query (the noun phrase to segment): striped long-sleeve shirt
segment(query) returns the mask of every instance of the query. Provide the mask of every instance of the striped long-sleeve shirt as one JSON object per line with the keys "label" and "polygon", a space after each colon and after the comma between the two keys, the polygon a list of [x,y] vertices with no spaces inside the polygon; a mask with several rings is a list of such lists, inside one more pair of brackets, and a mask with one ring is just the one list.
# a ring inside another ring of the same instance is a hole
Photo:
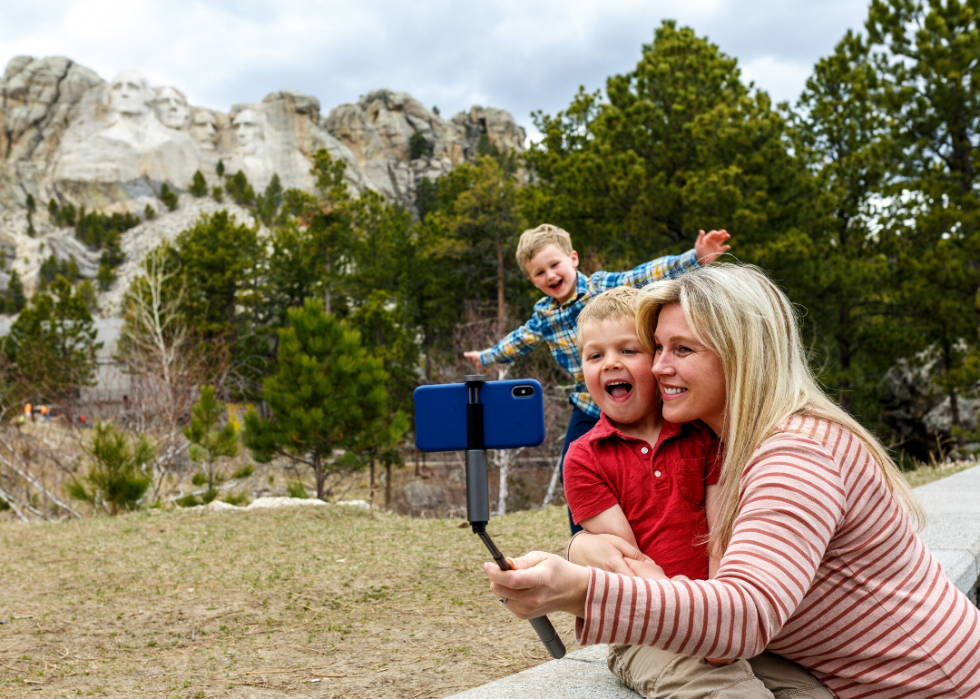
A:
{"label": "striped long-sleeve shirt", "polygon": [[576,633],[581,644],[608,643],[646,644],[697,657],[746,658],[767,648],[805,666],[841,699],[980,696],[980,611],[951,583],[912,527],[910,517],[890,492],[879,468],[853,433],[826,421],[795,417],[785,423],[782,431],[764,442],[747,465],[740,486],[739,509],[732,537],[715,579],[707,581],[652,581],[591,570],[584,620],[578,619]]}
{"label": "striped long-sleeve shirt", "polygon": [[642,264],[629,271],[618,273],[599,271],[587,277],[579,271],[575,294],[562,304],[550,297],[544,297],[535,304],[532,318],[499,341],[492,347],[479,353],[480,362],[484,367],[494,363],[507,363],[531,352],[542,342],[547,343],[553,355],[560,365],[574,377],[576,383],[570,398],[571,403],[593,417],[599,418],[600,410],[587,392],[577,346],[577,320],[581,311],[590,300],[604,291],[621,286],[642,287],[658,279],[670,279],[699,268],[694,249],[677,256],[665,256]]}

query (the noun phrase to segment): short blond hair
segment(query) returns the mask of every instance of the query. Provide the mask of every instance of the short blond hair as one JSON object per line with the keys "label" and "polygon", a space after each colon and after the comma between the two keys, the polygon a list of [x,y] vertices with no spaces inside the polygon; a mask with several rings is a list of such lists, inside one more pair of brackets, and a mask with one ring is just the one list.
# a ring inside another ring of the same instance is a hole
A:
{"label": "short blond hair", "polygon": [[577,323],[577,345],[580,355],[583,349],[582,332],[584,327],[597,325],[608,320],[624,320],[634,323],[639,303],[639,290],[629,286],[620,286],[606,291],[598,295],[590,301],[580,313]]}
{"label": "short blond hair", "polygon": [[519,266],[526,276],[530,276],[527,267],[531,259],[541,250],[551,244],[556,245],[560,251],[567,255],[571,254],[573,250],[570,234],[566,231],[551,224],[542,224],[533,229],[525,230],[520,237],[516,252],[516,258]]}

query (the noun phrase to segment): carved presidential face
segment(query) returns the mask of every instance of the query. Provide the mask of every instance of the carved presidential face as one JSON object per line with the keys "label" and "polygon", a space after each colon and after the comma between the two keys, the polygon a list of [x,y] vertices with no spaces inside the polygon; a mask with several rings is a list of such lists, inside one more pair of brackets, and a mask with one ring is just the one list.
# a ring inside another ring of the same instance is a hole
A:
{"label": "carved presidential face", "polygon": [[194,139],[203,150],[212,151],[216,149],[216,145],[218,130],[215,117],[210,111],[203,109],[197,109],[193,111],[191,131]]}
{"label": "carved presidential face", "polygon": [[110,102],[112,109],[119,113],[129,115],[141,115],[149,111],[154,95],[145,78],[140,73],[128,70],[120,72],[110,84]]}
{"label": "carved presidential face", "polygon": [[255,153],[264,139],[263,127],[259,114],[250,109],[245,109],[236,116],[232,124],[235,131],[238,152],[243,155],[251,155]]}
{"label": "carved presidential face", "polygon": [[156,98],[154,102],[154,106],[158,119],[166,126],[173,129],[182,130],[187,127],[190,115],[190,110],[185,97],[181,92],[172,87],[156,88]]}

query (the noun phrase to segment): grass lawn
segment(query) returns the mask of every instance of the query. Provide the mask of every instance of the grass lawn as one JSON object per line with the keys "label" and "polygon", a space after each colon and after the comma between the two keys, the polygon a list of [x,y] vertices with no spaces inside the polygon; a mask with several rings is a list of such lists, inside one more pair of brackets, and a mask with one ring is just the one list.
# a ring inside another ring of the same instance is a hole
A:
{"label": "grass lawn", "polygon": [[[333,506],[235,512],[150,512],[52,524],[0,525],[0,621],[0,697],[39,696],[279,697],[441,697],[523,670],[548,658],[530,626],[501,609],[490,592],[480,564],[488,558],[478,539],[457,520],[409,518]],[[565,509],[556,507],[495,518],[489,529],[503,552],[515,556],[532,549],[562,553],[568,536]],[[552,619],[570,651],[575,647],[571,616],[561,615]]]}

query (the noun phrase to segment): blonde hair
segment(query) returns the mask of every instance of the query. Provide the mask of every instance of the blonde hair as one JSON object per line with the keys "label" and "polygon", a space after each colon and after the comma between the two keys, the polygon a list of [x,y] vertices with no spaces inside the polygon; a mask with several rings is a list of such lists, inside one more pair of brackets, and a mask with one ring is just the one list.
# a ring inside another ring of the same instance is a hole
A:
{"label": "blonde hair", "polygon": [[577,345],[580,355],[583,347],[582,336],[583,328],[590,325],[596,325],[611,319],[633,321],[636,317],[639,294],[638,290],[629,286],[620,286],[606,291],[596,296],[587,304],[578,317],[577,324]]}
{"label": "blonde hair", "polygon": [[678,303],[695,338],[718,355],[724,368],[726,393],[725,422],[720,437],[724,444],[723,484],[719,507],[710,536],[711,548],[721,554],[728,547],[738,510],[739,485],[744,468],[763,441],[779,431],[779,425],[793,414],[830,421],[854,433],[872,455],[894,497],[900,501],[919,525],[924,524],[924,515],[903,475],[880,442],[820,389],[806,359],[795,309],[783,292],[760,270],[750,265],[714,264],[667,281],[656,282],[643,289],[638,302],[637,333],[645,347],[654,348],[654,333],[661,308]]}
{"label": "blonde hair", "polygon": [[563,254],[570,255],[573,251],[571,238],[568,232],[556,226],[549,224],[542,224],[533,229],[526,230],[521,234],[516,251],[516,259],[521,270],[529,277],[527,266],[532,258],[541,250],[551,244],[556,245]]}

